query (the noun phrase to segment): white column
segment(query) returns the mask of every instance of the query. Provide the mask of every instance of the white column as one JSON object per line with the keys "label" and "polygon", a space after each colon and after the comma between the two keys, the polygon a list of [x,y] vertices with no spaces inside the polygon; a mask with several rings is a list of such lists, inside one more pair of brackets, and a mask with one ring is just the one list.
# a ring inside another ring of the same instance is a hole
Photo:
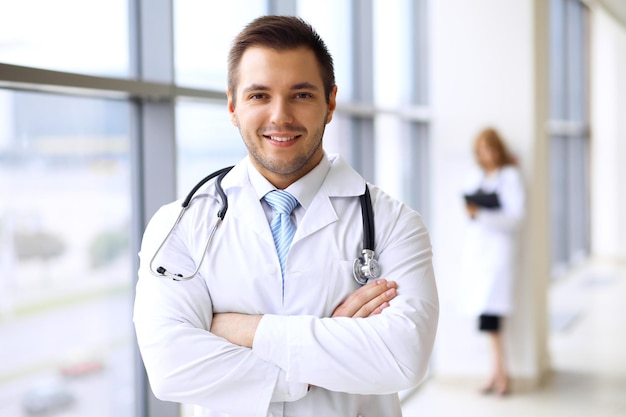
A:
{"label": "white column", "polygon": [[597,258],[626,261],[626,91],[626,26],[604,10],[596,3],[592,9],[591,28],[591,101],[591,230],[591,251]]}

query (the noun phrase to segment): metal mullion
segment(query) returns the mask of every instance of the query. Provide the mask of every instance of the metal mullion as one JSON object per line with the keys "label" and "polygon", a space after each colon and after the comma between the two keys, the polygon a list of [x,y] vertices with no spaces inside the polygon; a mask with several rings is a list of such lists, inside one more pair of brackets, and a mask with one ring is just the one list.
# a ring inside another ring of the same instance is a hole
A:
{"label": "metal mullion", "polygon": [[409,15],[413,22],[408,25],[411,29],[411,43],[413,47],[408,52],[412,54],[411,61],[412,69],[411,73],[414,74],[412,81],[411,103],[417,106],[423,106],[427,104],[428,100],[428,18],[427,2],[424,0],[414,0],[409,3]]}
{"label": "metal mullion", "polygon": [[0,63],[0,86],[15,89],[25,89],[41,91],[51,91],[60,93],[83,94],[95,97],[150,97],[171,96],[170,86],[158,83],[143,82],[135,80],[95,76],[57,71]]}
{"label": "metal mullion", "polygon": [[96,76],[51,70],[0,63],[0,88],[16,90],[43,92],[50,92],[58,94],[83,95],[98,98],[111,98],[136,99],[154,102],[174,100],[179,97],[206,100],[226,100],[226,92],[178,86],[172,83],[154,82],[139,80]]}
{"label": "metal mullion", "polygon": [[381,114],[394,115],[401,119],[408,121],[419,122],[428,122],[430,119],[430,109],[426,106],[415,106],[399,108],[378,107],[374,105],[359,103],[344,103],[346,102],[337,105],[337,112],[341,114],[362,118],[373,118],[377,115]]}
{"label": "metal mullion", "polygon": [[565,73],[566,90],[567,92],[565,113],[567,120],[580,121],[582,117],[582,103],[584,99],[583,92],[584,85],[583,64],[583,30],[582,19],[583,5],[577,0],[569,0],[567,3],[565,16],[567,32],[567,37],[565,41],[566,57]]}
{"label": "metal mullion", "polygon": [[552,119],[562,119],[566,117],[565,110],[565,105],[566,101],[564,96],[566,88],[565,69],[566,55],[565,57],[566,22],[564,17],[565,11],[565,0],[550,0],[550,55],[550,113],[549,117]]}
{"label": "metal mullion", "polygon": [[356,170],[360,172],[366,180],[375,182],[375,150],[374,119],[379,111],[374,107],[373,86],[373,53],[372,49],[373,41],[372,25],[373,21],[373,4],[371,0],[364,0],[360,1],[352,0],[351,4],[352,14],[351,26],[353,43],[352,52],[353,83],[351,91],[353,92],[351,110],[345,105],[346,114],[351,114],[351,140],[353,152],[352,158]]}
{"label": "metal mullion", "polygon": [[373,23],[373,4],[371,0],[364,0],[358,1],[352,0],[352,14],[351,30],[353,31],[352,38],[355,44],[352,49],[352,68],[354,69],[353,84],[352,88],[353,94],[351,98],[354,102],[367,104],[373,104],[373,49],[372,51],[373,39],[372,27]]}
{"label": "metal mullion", "polygon": [[411,178],[408,182],[410,200],[414,208],[419,211],[424,218],[428,218],[430,211],[430,207],[428,203],[430,194],[431,164],[429,141],[429,129],[430,115],[428,86],[429,86],[429,17],[428,2],[424,0],[418,0],[410,3],[410,13],[416,23],[412,25],[412,44],[410,48],[414,55],[412,60],[413,70],[413,94],[411,98],[414,105],[411,109],[417,117],[409,119],[410,154],[415,156],[416,162],[411,158],[410,168]]}
{"label": "metal mullion", "polygon": [[267,6],[268,14],[279,15],[297,15],[297,7],[296,0],[267,0]]}
{"label": "metal mullion", "polygon": [[[138,122],[138,141],[141,187],[142,231],[146,222],[161,205],[175,199],[176,195],[175,93],[175,89],[170,88],[167,94],[159,100],[142,97],[137,100]],[[174,78],[173,45],[173,0],[134,0],[135,14],[134,27],[136,42],[133,49],[138,53],[136,73],[139,81],[171,86],[175,84]],[[144,372],[140,375],[144,377],[143,390],[139,394],[145,401],[144,417],[178,417],[180,413],[180,404],[158,400],[151,391]]]}

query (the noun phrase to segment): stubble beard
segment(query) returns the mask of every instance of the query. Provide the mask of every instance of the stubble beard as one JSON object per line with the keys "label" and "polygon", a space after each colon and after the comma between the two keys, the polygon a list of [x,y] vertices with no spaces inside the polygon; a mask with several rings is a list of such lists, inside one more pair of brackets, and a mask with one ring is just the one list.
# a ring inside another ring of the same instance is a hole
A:
{"label": "stubble beard", "polygon": [[[318,155],[318,151],[322,148],[323,141],[323,137],[325,130],[325,124],[324,124],[314,132],[313,137],[315,138],[316,146],[312,148],[306,148],[303,153],[297,155],[288,160],[279,157],[273,158],[267,157],[257,144],[257,137],[250,138],[246,138],[241,130],[239,130],[249,154],[253,161],[265,170],[277,175],[284,177],[299,178],[315,167],[319,161],[315,161],[315,163],[311,164],[312,159]],[[307,171],[303,172],[308,165],[311,165]]]}

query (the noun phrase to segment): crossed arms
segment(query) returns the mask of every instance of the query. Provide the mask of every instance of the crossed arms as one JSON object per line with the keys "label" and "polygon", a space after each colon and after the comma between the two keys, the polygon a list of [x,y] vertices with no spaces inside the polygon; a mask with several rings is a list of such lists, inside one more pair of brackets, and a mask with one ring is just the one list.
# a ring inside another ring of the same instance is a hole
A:
{"label": "crossed arms", "polygon": [[[347,297],[334,311],[331,317],[343,317],[360,318],[372,316],[380,313],[385,308],[389,306],[388,302],[396,296],[397,282],[380,279],[361,287]],[[230,342],[240,346],[252,348],[257,327],[264,315],[251,315],[239,313],[218,313],[213,315],[210,332],[224,338]]]}

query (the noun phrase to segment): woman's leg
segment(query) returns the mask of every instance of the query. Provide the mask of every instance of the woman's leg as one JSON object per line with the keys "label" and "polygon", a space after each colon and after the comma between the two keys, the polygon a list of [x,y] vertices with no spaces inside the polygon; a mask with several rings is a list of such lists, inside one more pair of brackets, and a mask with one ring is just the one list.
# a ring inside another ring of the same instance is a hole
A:
{"label": "woman's leg", "polygon": [[508,391],[508,377],[506,367],[501,334],[499,331],[488,332],[488,333],[491,344],[491,349],[493,357],[493,370],[490,388],[491,388],[491,391],[499,395],[505,395]]}

